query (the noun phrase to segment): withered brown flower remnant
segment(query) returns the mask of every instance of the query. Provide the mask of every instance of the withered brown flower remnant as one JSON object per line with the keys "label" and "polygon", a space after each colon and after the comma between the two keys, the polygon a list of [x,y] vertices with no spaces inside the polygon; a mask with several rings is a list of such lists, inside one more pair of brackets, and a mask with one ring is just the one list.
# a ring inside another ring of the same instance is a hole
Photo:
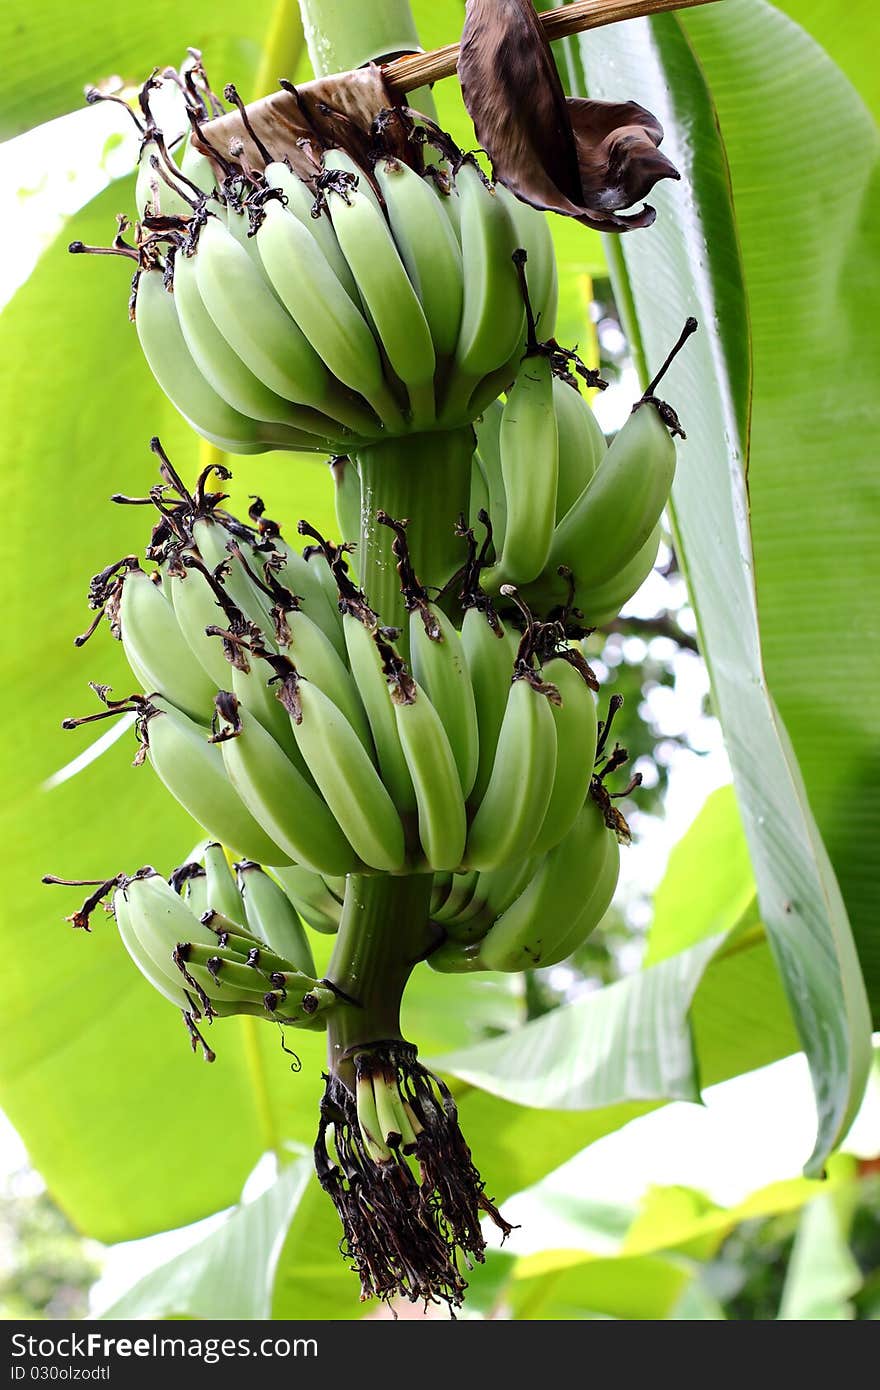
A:
{"label": "withered brown flower remnant", "polygon": [[644,198],[659,179],[681,177],[669,159],[657,149],[663,138],[662,126],[650,112],[635,102],[604,102],[565,97],[550,46],[530,0],[467,0],[458,67],[464,101],[474,124],[476,135],[492,162],[494,177],[526,203],[571,217],[600,231],[619,232],[651,225],[657,214],[648,204],[632,214],[621,211]]}

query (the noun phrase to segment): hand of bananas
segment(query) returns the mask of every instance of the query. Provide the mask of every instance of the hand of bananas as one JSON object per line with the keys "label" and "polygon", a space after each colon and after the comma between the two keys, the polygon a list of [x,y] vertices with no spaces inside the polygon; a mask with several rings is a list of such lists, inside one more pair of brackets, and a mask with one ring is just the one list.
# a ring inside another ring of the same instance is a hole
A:
{"label": "hand of bananas", "polygon": [[[342,452],[397,434],[454,427],[473,420],[513,376],[522,347],[526,316],[512,254],[522,245],[529,253],[530,293],[544,329],[553,329],[557,288],[552,242],[544,217],[492,182],[425,118],[387,111],[373,121],[372,143],[357,141],[361,164],[345,149],[312,140],[307,161],[281,162],[256,139],[261,168],[233,164],[215,148],[210,159],[188,138],[177,164],[151,114],[150,93],[160,80],[153,78],[140,93],[144,118],[133,244],[125,241],[126,219],[110,250],[136,262],[131,308],[145,357],[160,386],[196,431],[227,453],[246,454],[271,449]],[[192,90],[182,85],[197,140],[208,112]],[[382,115],[394,115],[392,140]],[[73,242],[74,252],[102,250]]]}
{"label": "hand of bananas", "polygon": [[119,637],[140,692],[120,702],[95,685],[110,714],[134,708],[144,754],[166,786],[202,827],[236,852],[275,868],[306,920],[321,930],[335,930],[347,873],[438,873],[431,915],[451,940],[431,960],[440,969],[520,969],[561,959],[592,929],[604,911],[616,880],[616,825],[593,800],[604,774],[595,772],[598,732],[593,675],[579,648],[566,642],[561,624],[537,622],[508,586],[504,597],[517,602],[522,630],[502,621],[479,585],[482,562],[472,530],[462,529],[467,555],[459,594],[435,603],[412,569],[404,525],[380,512],[379,521],[391,529],[409,623],[405,631],[385,627],[349,574],[346,551],[323,540],[301,554],[289,548],[256,499],[249,526],[222,509],[223,493],[209,492],[210,468],[190,494],[156,441],[164,482],[150,493],[160,515],[146,552],[156,566],[147,573],[133,555],[105,568],[91,582],[90,601]]}

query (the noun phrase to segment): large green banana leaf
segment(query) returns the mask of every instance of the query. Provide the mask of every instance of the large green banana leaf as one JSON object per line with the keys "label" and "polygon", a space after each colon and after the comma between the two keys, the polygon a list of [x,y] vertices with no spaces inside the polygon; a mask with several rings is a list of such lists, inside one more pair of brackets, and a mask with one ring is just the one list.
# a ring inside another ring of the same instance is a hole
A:
{"label": "large green banana leaf", "polygon": [[[647,380],[690,312],[701,320],[701,332],[675,364],[662,389],[679,409],[688,432],[673,493],[676,530],[733,769],[765,924],[814,1076],[820,1125],[810,1171],[816,1171],[845,1131],[859,1102],[870,1056],[870,1019],[850,922],[819,832],[824,834],[840,877],[870,984],[877,990],[876,859],[853,848],[851,816],[863,832],[876,825],[880,800],[869,770],[876,755],[878,693],[866,660],[874,618],[868,582],[876,554],[868,539],[876,488],[878,259],[868,239],[876,222],[877,136],[868,113],[838,68],[797,26],[761,0],[731,0],[682,16],[662,16],[584,35],[575,44],[585,83],[597,97],[636,96],[659,114],[684,181],[654,190],[659,219],[649,233],[620,239],[611,251],[615,278]],[[823,114],[805,133],[803,102]],[[818,654],[827,633],[828,666]]]}

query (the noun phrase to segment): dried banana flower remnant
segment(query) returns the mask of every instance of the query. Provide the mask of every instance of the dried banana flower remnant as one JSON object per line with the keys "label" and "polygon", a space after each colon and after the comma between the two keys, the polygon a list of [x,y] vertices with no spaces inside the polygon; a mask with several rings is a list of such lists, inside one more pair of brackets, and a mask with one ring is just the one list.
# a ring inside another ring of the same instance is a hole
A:
{"label": "dried banana flower remnant", "polygon": [[463,96],[478,139],[492,161],[494,177],[526,203],[562,214],[602,231],[617,232],[648,226],[655,220],[655,210],[646,204],[638,212],[622,212],[646,196],[659,179],[680,177],[670,160],[658,150],[664,131],[654,115],[635,102],[605,102],[566,98],[548,42],[530,0],[468,0],[458,67]]}

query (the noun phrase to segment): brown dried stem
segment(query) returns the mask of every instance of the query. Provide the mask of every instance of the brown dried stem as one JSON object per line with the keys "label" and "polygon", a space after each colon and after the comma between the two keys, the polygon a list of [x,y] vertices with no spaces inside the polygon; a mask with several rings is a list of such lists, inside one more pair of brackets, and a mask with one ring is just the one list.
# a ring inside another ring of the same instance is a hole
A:
{"label": "brown dried stem", "polygon": [[[717,0],[577,0],[563,8],[542,13],[538,17],[547,37],[551,41],[628,19],[715,2]],[[456,43],[430,52],[406,55],[383,66],[382,71],[386,86],[394,93],[405,93],[455,74],[460,46]]]}

